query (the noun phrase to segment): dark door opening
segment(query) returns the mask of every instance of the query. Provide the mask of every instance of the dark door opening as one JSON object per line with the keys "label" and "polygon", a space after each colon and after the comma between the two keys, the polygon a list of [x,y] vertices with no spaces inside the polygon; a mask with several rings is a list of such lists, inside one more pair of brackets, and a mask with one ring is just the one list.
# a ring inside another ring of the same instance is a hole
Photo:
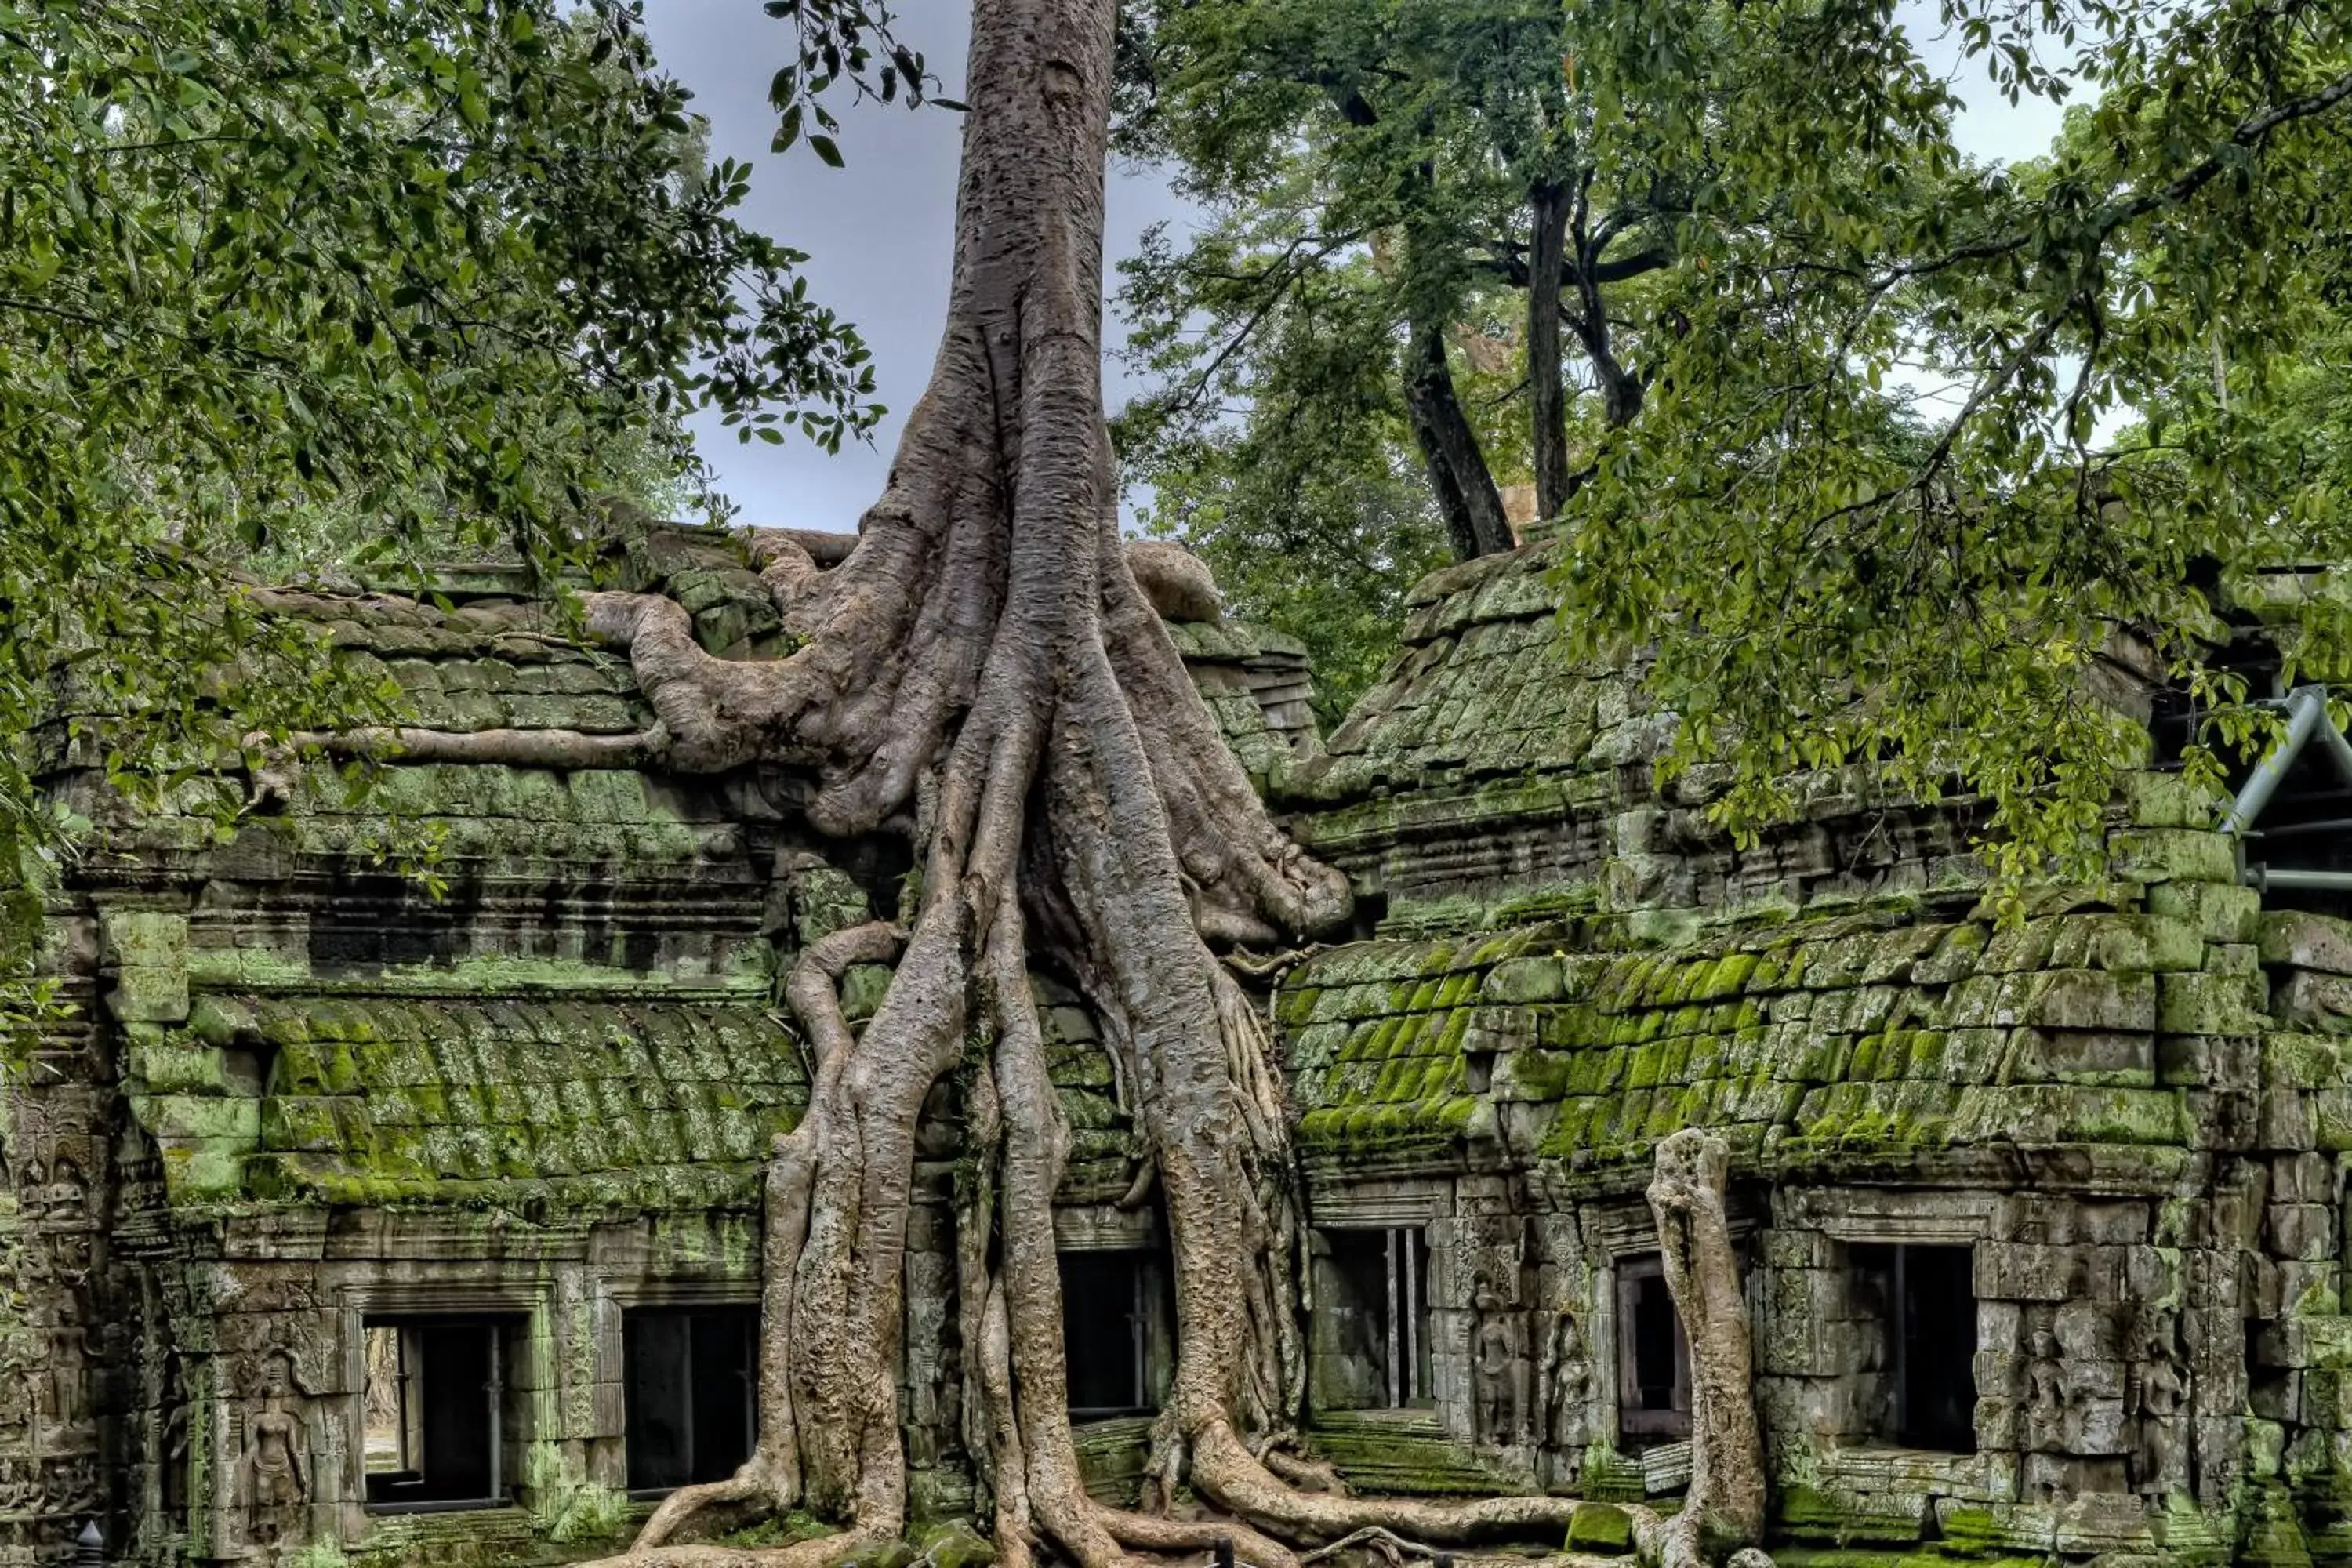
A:
{"label": "dark door opening", "polygon": [[498,1506],[505,1501],[501,1460],[505,1431],[507,1321],[498,1319],[432,1319],[366,1322],[365,1488],[370,1506],[393,1509]]}
{"label": "dark door opening", "polygon": [[1849,1248],[1858,1302],[1876,1301],[1882,1331],[1879,1373],[1887,1378],[1891,1397],[1882,1402],[1874,1436],[1903,1447],[1958,1453],[1976,1451],[1974,1360],[1978,1336],[1970,1247],[1865,1243]]}
{"label": "dark door opening", "polygon": [[1617,1264],[1619,1411],[1620,1432],[1627,1437],[1679,1438],[1689,1435],[1691,1401],[1688,1344],[1657,1254],[1624,1258]]}
{"label": "dark door opening", "polygon": [[1155,1410],[1160,1399],[1162,1325],[1172,1314],[1163,1301],[1168,1287],[1156,1252],[1140,1249],[1066,1251],[1058,1255],[1070,1414],[1076,1420],[1102,1419]]}
{"label": "dark door opening", "polygon": [[634,1493],[660,1493],[688,1485],[727,1479],[750,1458],[756,1437],[757,1310],[745,1307],[637,1310],[624,1319],[628,1488]]}

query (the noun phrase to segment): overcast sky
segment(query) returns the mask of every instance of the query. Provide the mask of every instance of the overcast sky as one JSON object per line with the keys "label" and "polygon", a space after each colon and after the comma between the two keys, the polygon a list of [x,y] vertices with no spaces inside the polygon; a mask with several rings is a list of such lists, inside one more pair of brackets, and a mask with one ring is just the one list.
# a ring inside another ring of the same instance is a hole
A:
{"label": "overcast sky", "polygon": [[[848,444],[834,458],[802,442],[740,444],[711,419],[697,426],[703,453],[752,524],[848,530],[880,490],[900,421],[927,380],[942,322],[949,269],[960,117],[944,110],[840,102],[845,169],[828,169],[802,147],[779,157],[766,153],[775,120],[764,95],[789,37],[788,24],[767,17],[759,0],[646,0],[648,26],[662,65],[696,93],[696,107],[712,121],[711,154],[747,161],[754,170],[745,221],[808,254],[810,289],[858,327],[876,357],[879,398],[892,412],[870,447]],[[1985,159],[2032,156],[2045,150],[2060,119],[2054,107],[2032,100],[2013,109],[1995,96],[1973,67],[1955,83],[1973,106],[1958,128],[1963,148]],[[1184,217],[1185,209],[1150,168],[1114,164],[1108,195],[1107,243],[1111,262],[1129,254],[1150,224]],[[965,0],[902,0],[903,34],[955,97],[961,94],[969,11]],[[1952,52],[1933,43],[1935,5],[1908,0],[1902,10],[1932,58]],[[1107,366],[1106,394],[1115,407],[1129,389],[1115,363]],[[1122,331],[1114,321],[1105,335],[1115,343]]]}

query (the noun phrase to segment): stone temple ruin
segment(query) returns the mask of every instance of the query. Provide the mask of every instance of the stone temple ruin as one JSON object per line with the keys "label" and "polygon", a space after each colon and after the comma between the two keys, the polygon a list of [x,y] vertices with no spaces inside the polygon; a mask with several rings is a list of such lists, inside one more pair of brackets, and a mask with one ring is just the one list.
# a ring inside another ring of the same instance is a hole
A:
{"label": "stone temple ruin", "polygon": [[[1618,1501],[1670,1498],[1689,1476],[1688,1372],[1643,1195],[1655,1139],[1696,1123],[1730,1139],[1771,1485],[1770,1546],[1785,1563],[2127,1558],[2289,1564],[2352,1560],[2352,1318],[2343,1313],[2346,1150],[2352,1149],[2352,922],[2342,921],[2346,777],[2307,746],[2244,837],[2161,766],[2183,727],[2176,703],[2150,699],[2151,762],[2114,805],[2112,884],[2049,894],[2007,929],[1982,908],[1965,807],[1887,807],[1822,779],[1801,821],[1743,849],[1707,824],[1706,769],[1661,793],[1649,765],[1669,731],[1626,671],[1575,670],[1558,657],[1538,549],[1444,571],[1418,589],[1403,658],[1328,744],[1313,736],[1297,650],[1232,623],[1171,626],[1232,742],[1307,845],[1355,879],[1361,929],[1268,977],[1291,1081],[1312,1226],[1310,1438],[1360,1489],[1434,1494],[1542,1489]],[[7,1097],[0,1197],[0,1564],[61,1563],[89,1521],[115,1564],[535,1564],[610,1551],[667,1489],[729,1473],[751,1446],[761,1157],[803,1097],[802,1060],[772,991],[796,949],[896,905],[903,854],[808,833],[787,777],[390,764],[361,793],[320,766],[224,833],[202,814],[122,816],[63,728],[37,737],[54,788],[101,824],[101,843],[50,902],[48,963],[79,1010],[37,1044]],[[1150,1206],[1119,1207],[1137,1169],[1118,1075],[1075,995],[1049,991],[1054,1068],[1075,1145],[1060,1207],[1072,1388],[1091,1486],[1131,1495],[1171,1351],[1162,1238]],[[551,637],[499,572],[450,575],[438,600],[288,594],[355,663],[396,679],[427,725],[634,731],[646,720],[625,662]],[[908,1271],[903,1414],[919,1514],[967,1510],[946,1180],[955,1140],[944,1103]],[[761,652],[777,629],[763,590],[724,535],[656,532],[626,567],[684,602],[713,652]],[[383,858],[395,818],[441,835],[439,899]],[[1625,1551],[1604,1509],[1580,1515],[1579,1547]],[[2244,658],[2260,667],[2262,603],[2247,604]]]}

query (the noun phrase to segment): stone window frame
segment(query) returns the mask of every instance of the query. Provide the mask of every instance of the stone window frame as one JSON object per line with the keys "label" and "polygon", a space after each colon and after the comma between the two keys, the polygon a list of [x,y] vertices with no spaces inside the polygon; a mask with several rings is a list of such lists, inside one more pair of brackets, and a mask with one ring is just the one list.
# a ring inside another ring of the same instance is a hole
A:
{"label": "stone window frame", "polygon": [[[1591,1323],[1586,1337],[1594,1373],[1590,1430],[1601,1441],[1613,1447],[1626,1441],[1621,1390],[1622,1338],[1619,1319],[1626,1264],[1657,1256],[1662,1250],[1654,1219],[1644,1194],[1588,1202],[1581,1221],[1586,1241],[1594,1253],[1587,1307]],[[1766,1221],[1748,1205],[1734,1199],[1727,1211],[1727,1227],[1734,1250],[1747,1259]],[[1743,1266],[1743,1288],[1752,1317],[1757,1306],[1752,1267]],[[1689,1437],[1635,1434],[1630,1436],[1664,1447],[1687,1442]]]}
{"label": "stone window frame", "polygon": [[[1431,1287],[1418,1304],[1433,1363],[1439,1338],[1434,1311],[1425,1295],[1433,1293],[1441,1271],[1455,1265],[1450,1228],[1456,1214],[1455,1177],[1448,1175],[1368,1177],[1344,1182],[1310,1180],[1306,1218],[1310,1291],[1315,1252],[1323,1233],[1418,1229],[1421,1237],[1421,1265]],[[1319,1415],[1419,1424],[1435,1416],[1449,1429],[1467,1429],[1471,1415],[1459,1391],[1451,1390],[1434,1364],[1422,1402],[1349,1410],[1310,1411],[1310,1419]],[[1310,1323],[1307,1341],[1310,1362],[1314,1352],[1314,1331]]]}
{"label": "stone window frame", "polygon": [[[610,1388],[611,1405],[598,1429],[609,1426],[611,1437],[618,1443],[619,1485],[627,1491],[626,1313],[643,1309],[749,1308],[755,1315],[755,1334],[764,1327],[764,1292],[761,1279],[752,1276],[697,1273],[639,1275],[590,1279],[595,1380],[600,1388]],[[636,1501],[665,1494],[628,1492]],[[760,1344],[755,1337],[755,1376]]]}
{"label": "stone window frame", "polygon": [[[1855,1245],[1966,1246],[1971,1248],[1990,1239],[1995,1209],[2001,1194],[1988,1191],[1939,1189],[1915,1191],[1859,1186],[1824,1186],[1805,1190],[1790,1214],[1775,1215],[1775,1228],[1798,1233],[1811,1231],[1837,1246],[1840,1268],[1849,1268],[1843,1249]],[[1939,1485],[1960,1487],[1980,1472],[1998,1454],[1980,1448],[1974,1452],[1907,1448],[1880,1442],[1859,1446],[1835,1444],[1822,1451],[1823,1479],[1838,1479],[1850,1468],[1859,1475],[1874,1475],[1889,1457],[1898,1456],[1916,1469],[1923,1467],[1935,1473]],[[1979,1312],[1978,1330],[1981,1345],[1983,1300],[1970,1290]],[[1840,1456],[1853,1456],[1850,1463],[1840,1464]],[[1971,1387],[1975,1388],[1975,1368],[1970,1366]]]}
{"label": "stone window frame", "polygon": [[508,1473],[504,1451],[530,1446],[532,1399],[517,1397],[509,1362],[502,1376],[500,1426],[493,1449],[493,1482],[500,1495],[473,1502],[385,1506],[366,1502],[365,1435],[366,1332],[368,1319],[471,1318],[520,1321],[525,1339],[545,1338],[552,1329],[552,1292],[549,1281],[477,1277],[467,1279],[385,1279],[353,1282],[338,1292],[336,1310],[346,1385],[354,1391],[341,1417],[346,1494],[358,1500],[362,1531],[422,1513],[495,1513],[525,1506],[511,1491],[519,1475]]}
{"label": "stone window frame", "polygon": [[1631,1409],[1628,1403],[1635,1384],[1634,1354],[1622,1329],[1633,1299],[1633,1287],[1636,1279],[1664,1277],[1663,1255],[1654,1249],[1619,1255],[1612,1259],[1617,1346],[1612,1377],[1618,1404],[1614,1429],[1618,1440],[1679,1441],[1691,1436],[1690,1364],[1687,1341],[1677,1313],[1675,1320],[1675,1391],[1680,1402],[1669,1410]]}

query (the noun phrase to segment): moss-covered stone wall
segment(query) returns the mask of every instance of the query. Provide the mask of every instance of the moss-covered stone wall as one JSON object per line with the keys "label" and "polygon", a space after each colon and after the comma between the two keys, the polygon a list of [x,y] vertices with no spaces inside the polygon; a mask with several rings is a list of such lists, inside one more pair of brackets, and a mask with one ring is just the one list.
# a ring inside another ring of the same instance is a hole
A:
{"label": "moss-covered stone wall", "polygon": [[[1751,1279],[1776,1549],[1824,1564],[2133,1555],[2289,1563],[2352,1558],[2352,1339],[2342,1310],[2345,1159],[2352,1145],[2352,925],[2264,903],[2200,802],[2159,771],[2134,776],[2114,807],[2111,883],[2048,892],[2009,926],[1982,907],[1966,802],[1932,811],[1875,801],[1850,776],[1805,780],[1803,821],[1736,845],[1706,815],[1721,780],[1702,768],[1661,789],[1652,769],[1671,723],[1641,703],[1637,670],[1575,671],[1559,659],[1537,551],[1440,574],[1419,591],[1406,658],[1327,747],[1304,735],[1297,650],[1231,625],[1173,628],[1237,755],[1363,896],[1360,938],[1308,951],[1267,997],[1288,1068],[1315,1249],[1389,1233],[1423,1270],[1400,1294],[1428,1369],[1402,1409],[1309,1408],[1308,1437],[1362,1487],[1434,1493],[1544,1488],[1604,1500],[1669,1500],[1688,1479],[1688,1447],[1628,1406],[1633,1282],[1656,1243],[1642,1192],[1654,1140],[1685,1125],[1717,1129],[1735,1148],[1734,1219]],[[110,804],[81,742],[45,735],[55,788],[100,823],[102,844],[48,907],[52,967],[79,1004],[7,1098],[0,1252],[22,1288],[0,1300],[0,1352],[26,1377],[0,1397],[0,1546],[42,1562],[95,1516],[125,1563],[559,1563],[604,1547],[629,1525],[622,1323],[633,1309],[757,1300],[759,1161],[800,1109],[806,1067],[776,984],[807,942],[896,907],[907,865],[891,845],[817,842],[787,777],[392,764],[265,782],[226,819],[194,784],[170,809],[131,816]],[[646,719],[623,665],[579,645],[493,573],[452,581],[446,598],[287,596],[427,724],[630,731]],[[369,1322],[453,1312],[496,1320],[506,1338],[505,1507],[439,1519],[368,1508],[361,1427]],[[908,1267],[904,1394],[915,1503],[927,1517],[968,1510],[948,1207],[957,1149],[946,1117],[925,1135]],[[1159,1246],[1150,1215],[1119,1209],[1141,1160],[1120,1071],[1074,994],[1042,984],[1052,1074],[1073,1131],[1066,1246]],[[1969,1411],[1965,1446],[1906,1447],[1888,1410],[1901,1384],[1882,1260],[1906,1247],[1966,1254]],[[688,602],[705,647],[728,658],[779,652],[782,635],[734,543],[657,532],[613,568]],[[1082,1434],[1091,1479],[1107,1497],[1133,1488],[1144,1426],[1124,1416]],[[299,1496],[255,1484],[286,1417],[305,1461]],[[867,1015],[886,976],[849,977],[851,1016]],[[1581,1547],[1619,1547],[1600,1511]]]}

